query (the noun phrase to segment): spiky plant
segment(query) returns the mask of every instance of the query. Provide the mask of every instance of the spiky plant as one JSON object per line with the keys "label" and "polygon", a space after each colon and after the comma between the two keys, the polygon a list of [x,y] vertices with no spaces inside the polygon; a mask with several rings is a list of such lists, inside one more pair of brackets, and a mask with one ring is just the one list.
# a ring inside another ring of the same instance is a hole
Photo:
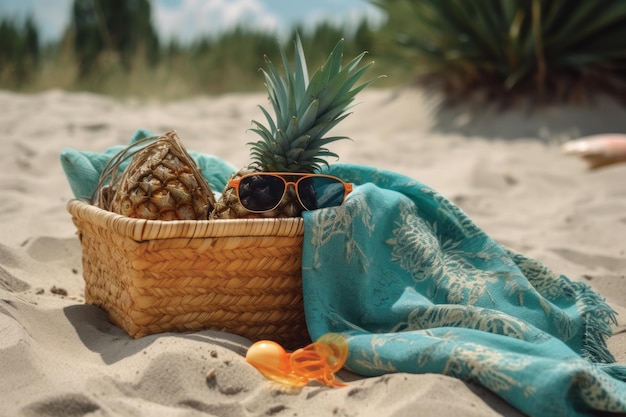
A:
{"label": "spiky plant", "polygon": [[[355,96],[374,80],[355,85],[371,63],[359,66],[366,52],[362,53],[342,67],[343,49],[343,39],[338,42],[323,65],[309,78],[305,56],[301,42],[297,36],[294,51],[294,66],[292,70],[284,50],[279,48],[284,68],[283,76],[266,55],[267,71],[263,70],[270,101],[275,114],[274,119],[264,107],[259,106],[267,121],[267,125],[254,121],[254,130],[261,138],[258,142],[249,143],[252,163],[235,174],[235,178],[257,171],[312,173],[327,163],[325,158],[339,156],[325,147],[331,143],[348,137],[342,136],[326,136],[329,131],[348,116]],[[241,206],[235,190],[227,185],[215,207],[211,218],[279,217],[295,217],[301,215],[301,207],[291,186],[278,207],[268,212],[257,214],[251,213]]]}
{"label": "spiky plant", "polygon": [[626,1],[524,0],[369,0],[387,12],[388,20],[383,38],[393,38],[401,45],[405,60],[414,64],[418,79],[424,85],[442,87],[449,98],[460,98],[478,91],[494,99],[505,99],[521,95],[530,95],[538,99],[560,101],[584,99],[589,93],[601,90],[624,97],[626,93]]}
{"label": "spiky plant", "polygon": [[[98,189],[98,196],[95,202],[99,207],[128,217],[155,220],[207,220],[215,202],[213,194],[207,181],[201,174],[195,162],[185,149],[175,131],[171,131],[160,137],[145,139],[126,148],[113,158],[103,171]],[[119,168],[128,158],[132,158],[130,162],[119,176]]]}

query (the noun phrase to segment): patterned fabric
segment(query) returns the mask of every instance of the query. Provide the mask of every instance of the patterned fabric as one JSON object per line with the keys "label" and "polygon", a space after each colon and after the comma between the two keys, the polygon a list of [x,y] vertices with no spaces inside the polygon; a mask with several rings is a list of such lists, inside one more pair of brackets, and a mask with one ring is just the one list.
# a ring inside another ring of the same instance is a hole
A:
{"label": "patterned fabric", "polygon": [[410,178],[390,172],[362,166],[334,164],[326,172],[358,185],[342,207],[305,212],[305,239],[303,251],[303,283],[307,323],[313,340],[328,332],[339,332],[348,337],[350,354],[346,366],[355,373],[370,376],[394,372],[439,373],[478,383],[496,393],[529,416],[594,416],[597,410],[626,413],[626,368],[615,364],[605,342],[615,321],[613,310],[584,283],[570,281],[567,277],[556,274],[540,263],[499,245],[474,224],[459,208],[430,188]]}

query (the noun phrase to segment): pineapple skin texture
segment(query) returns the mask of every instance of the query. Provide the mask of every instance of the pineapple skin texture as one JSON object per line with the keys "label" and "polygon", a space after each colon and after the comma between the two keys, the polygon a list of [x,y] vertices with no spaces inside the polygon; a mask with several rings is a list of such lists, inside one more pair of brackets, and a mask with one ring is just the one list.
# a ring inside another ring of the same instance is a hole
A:
{"label": "pineapple skin texture", "polygon": [[171,131],[136,153],[131,162],[123,173],[109,210],[128,217],[155,220],[206,220],[213,209],[215,201],[212,191],[193,160],[185,150],[175,132]]}

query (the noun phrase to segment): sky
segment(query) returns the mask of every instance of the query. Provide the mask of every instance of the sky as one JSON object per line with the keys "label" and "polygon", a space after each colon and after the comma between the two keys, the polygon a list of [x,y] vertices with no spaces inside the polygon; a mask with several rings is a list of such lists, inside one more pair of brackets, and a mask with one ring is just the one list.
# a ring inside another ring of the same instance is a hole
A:
{"label": "sky", "polygon": [[[151,0],[154,26],[158,30],[160,38],[164,41],[174,39],[184,43],[194,39],[200,35],[214,35],[234,26],[243,24],[251,28],[273,30],[280,35],[287,35],[295,23],[307,29],[315,26],[323,20],[344,27],[353,28],[365,18],[373,25],[381,24],[384,20],[384,16],[380,10],[365,0]],[[38,28],[42,42],[58,41],[68,23],[73,0],[0,0],[0,19],[8,18],[22,20],[27,16],[32,16]]]}

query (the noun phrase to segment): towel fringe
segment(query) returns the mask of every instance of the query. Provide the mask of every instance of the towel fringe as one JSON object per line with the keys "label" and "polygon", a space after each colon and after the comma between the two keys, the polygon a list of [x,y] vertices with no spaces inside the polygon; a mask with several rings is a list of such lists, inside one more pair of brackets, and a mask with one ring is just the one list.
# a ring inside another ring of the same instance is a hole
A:
{"label": "towel fringe", "polygon": [[585,323],[585,325],[581,350],[581,355],[593,362],[604,364],[614,363],[615,359],[608,349],[606,341],[613,333],[611,325],[617,325],[616,315],[617,313],[606,303],[605,299],[595,292],[591,287],[584,283],[580,282],[571,282],[578,294],[577,301],[581,309],[580,313]]}

